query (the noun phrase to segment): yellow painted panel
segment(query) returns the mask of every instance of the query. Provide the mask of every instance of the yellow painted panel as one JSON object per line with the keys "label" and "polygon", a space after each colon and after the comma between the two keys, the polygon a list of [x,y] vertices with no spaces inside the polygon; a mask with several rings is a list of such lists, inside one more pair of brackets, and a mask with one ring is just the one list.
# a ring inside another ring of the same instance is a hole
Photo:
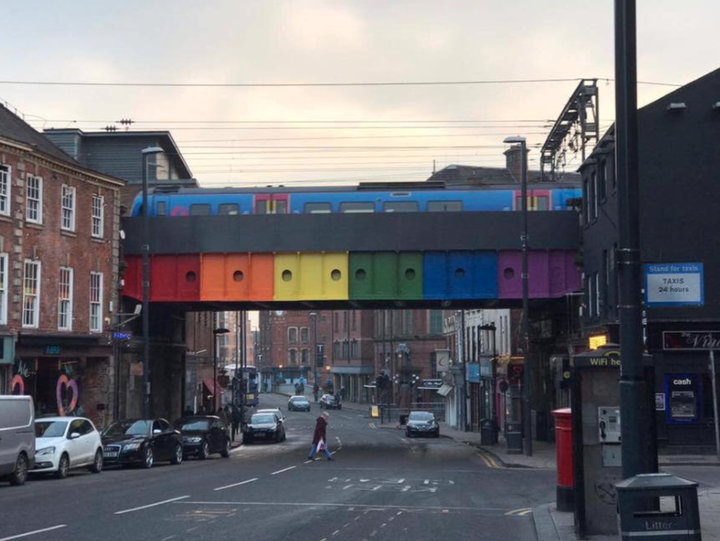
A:
{"label": "yellow painted panel", "polygon": [[348,287],[348,253],[344,252],[322,253],[311,253],[285,254],[276,254],[274,267],[275,285],[274,300],[344,300],[349,298]]}

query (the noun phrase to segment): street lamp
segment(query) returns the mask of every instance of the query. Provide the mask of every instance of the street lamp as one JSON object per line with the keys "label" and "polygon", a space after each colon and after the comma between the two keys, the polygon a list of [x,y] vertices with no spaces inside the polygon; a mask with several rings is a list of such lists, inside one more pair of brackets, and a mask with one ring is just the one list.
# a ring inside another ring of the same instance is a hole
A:
{"label": "street lamp", "polygon": [[230,330],[226,328],[217,328],[213,330],[213,377],[213,415],[217,410],[217,344],[217,339],[218,335],[230,333]]}
{"label": "street lamp", "polygon": [[149,265],[149,224],[148,201],[148,177],[147,173],[148,163],[148,156],[162,153],[163,149],[157,146],[152,146],[141,150],[142,164],[142,286],[143,290],[142,309],[143,351],[143,415],[146,419],[150,417],[150,359],[149,336],[149,290],[150,286]]}
{"label": "street lamp", "polygon": [[523,339],[524,360],[523,379],[524,394],[523,407],[523,421],[525,437],[525,453],[528,457],[533,455],[531,409],[531,395],[532,373],[529,345],[529,329],[528,325],[529,307],[528,276],[528,220],[527,197],[527,149],[526,138],[521,136],[512,136],[504,139],[505,144],[519,144],[521,152],[521,170],[522,224],[521,244],[522,256],[522,311],[521,328]]}

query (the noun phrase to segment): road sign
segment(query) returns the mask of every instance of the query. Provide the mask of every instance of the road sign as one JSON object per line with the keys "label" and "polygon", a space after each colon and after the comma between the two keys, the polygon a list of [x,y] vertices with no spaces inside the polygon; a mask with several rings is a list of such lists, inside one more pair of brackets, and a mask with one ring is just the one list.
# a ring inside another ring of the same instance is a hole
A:
{"label": "road sign", "polygon": [[670,263],[666,264],[648,264],[644,265],[645,277],[645,305],[651,307],[696,306],[704,306],[704,269],[702,263]]}
{"label": "road sign", "polygon": [[112,339],[115,341],[127,341],[132,339],[132,332],[126,332],[114,331],[112,334]]}
{"label": "road sign", "polygon": [[449,368],[450,354],[450,350],[436,350],[435,353],[436,364],[436,368],[437,372],[446,372]]}

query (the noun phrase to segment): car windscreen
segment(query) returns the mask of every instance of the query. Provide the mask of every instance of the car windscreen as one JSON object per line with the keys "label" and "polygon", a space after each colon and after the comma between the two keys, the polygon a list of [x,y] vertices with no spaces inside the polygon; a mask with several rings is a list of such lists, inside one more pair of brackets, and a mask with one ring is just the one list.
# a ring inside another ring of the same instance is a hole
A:
{"label": "car windscreen", "polygon": [[35,434],[37,438],[63,437],[65,433],[68,423],[63,421],[36,421],[35,426]]}
{"label": "car windscreen", "polygon": [[275,416],[271,414],[256,414],[251,417],[250,424],[266,424],[275,423]]}
{"label": "car windscreen", "polygon": [[292,400],[292,402],[295,404],[304,404],[308,403],[308,400],[304,398],[297,398]]}
{"label": "car windscreen", "polygon": [[174,424],[176,428],[182,431],[205,431],[209,430],[210,421],[206,419],[181,419]]}
{"label": "car windscreen", "polygon": [[433,414],[428,412],[411,412],[409,416],[409,421],[430,421],[434,419]]}
{"label": "car windscreen", "polygon": [[103,434],[103,436],[108,437],[131,436],[145,436],[149,434],[152,426],[152,421],[139,420],[137,421],[123,421],[115,423],[109,427]]}

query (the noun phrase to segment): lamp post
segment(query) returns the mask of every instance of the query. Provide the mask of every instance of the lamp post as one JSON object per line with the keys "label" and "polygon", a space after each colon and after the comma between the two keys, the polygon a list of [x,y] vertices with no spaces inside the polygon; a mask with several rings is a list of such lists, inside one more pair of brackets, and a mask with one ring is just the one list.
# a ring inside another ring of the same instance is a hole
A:
{"label": "lamp post", "polygon": [[230,331],[226,328],[217,328],[213,330],[213,411],[213,415],[217,409],[218,406],[217,402],[217,339],[218,335],[224,334],[228,334]]}
{"label": "lamp post", "polygon": [[148,201],[148,156],[162,153],[163,149],[157,146],[152,146],[141,150],[142,181],[142,297],[143,365],[143,415],[146,419],[150,417],[150,397],[151,393],[150,382],[150,358],[149,335],[149,290],[150,286],[149,265],[149,224]]}
{"label": "lamp post", "polygon": [[490,323],[481,325],[479,330],[488,331],[492,331],[493,335],[491,369],[491,387],[487,406],[488,406],[486,414],[491,418],[495,417],[494,407],[492,396],[495,386],[495,375],[496,347],[496,334],[497,328],[494,321]]}
{"label": "lamp post", "polygon": [[314,385],[318,385],[318,377],[317,368],[320,363],[320,360],[318,348],[318,336],[317,319],[318,315],[317,312],[311,312],[309,315],[311,319],[313,326],[313,344],[314,358],[313,362],[314,366],[313,374],[314,378]]}
{"label": "lamp post", "polygon": [[525,438],[525,454],[531,457],[533,453],[531,409],[532,366],[529,348],[529,326],[528,322],[529,314],[528,269],[528,219],[527,196],[527,146],[525,137],[518,136],[506,137],[503,143],[510,144],[519,144],[521,152],[521,168],[522,228],[521,239],[522,261],[522,309],[521,330],[523,338],[524,361],[523,376],[523,422]]}

